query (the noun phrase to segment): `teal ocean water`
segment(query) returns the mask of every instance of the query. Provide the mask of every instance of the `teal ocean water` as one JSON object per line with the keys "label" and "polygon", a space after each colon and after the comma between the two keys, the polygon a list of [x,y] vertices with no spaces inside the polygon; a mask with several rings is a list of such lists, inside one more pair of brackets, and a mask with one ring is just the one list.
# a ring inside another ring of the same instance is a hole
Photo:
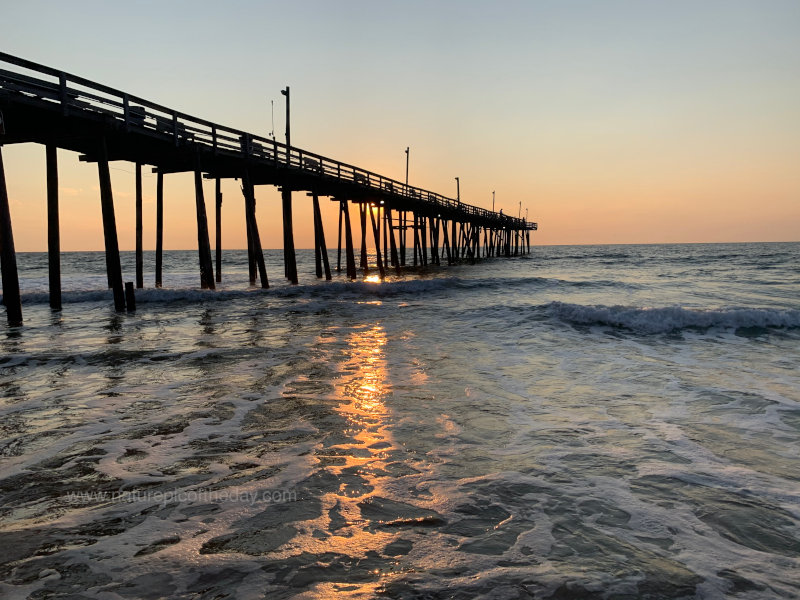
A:
{"label": "teal ocean water", "polygon": [[[19,254],[25,327],[0,326],[0,596],[4,598],[428,598],[747,598],[800,598],[800,243],[534,247],[528,256],[392,274],[384,281],[316,280],[310,251],[300,252],[300,285],[284,283],[279,251],[266,252],[271,289],[248,288],[244,252],[225,252],[220,290],[200,291],[196,252],[166,252],[163,290],[152,289],[151,271],[137,294],[137,314],[114,314],[101,253],[64,253],[64,311],[52,314],[47,305],[46,254]],[[133,254],[123,253],[125,279],[133,280]]]}

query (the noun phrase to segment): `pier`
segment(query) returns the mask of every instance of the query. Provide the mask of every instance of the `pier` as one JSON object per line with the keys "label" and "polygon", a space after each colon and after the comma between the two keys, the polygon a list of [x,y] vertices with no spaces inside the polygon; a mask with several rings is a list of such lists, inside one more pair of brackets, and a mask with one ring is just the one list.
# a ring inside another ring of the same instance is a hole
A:
{"label": "pier", "polygon": [[[49,282],[51,309],[61,310],[59,210],[57,148],[78,152],[80,160],[97,164],[108,280],[116,311],[134,310],[134,288],[123,284],[109,162],[126,160],[136,166],[136,262],[135,287],[143,288],[142,207],[142,170],[147,164],[157,173],[155,287],[162,286],[164,177],[173,173],[194,172],[200,285],[211,290],[221,279],[221,179],[230,178],[240,180],[245,210],[250,284],[268,288],[269,284],[256,217],[255,185],[271,185],[281,190],[283,229],[284,277],[296,284],[298,279],[292,219],[293,194],[302,193],[313,202],[316,277],[331,279],[331,268],[319,204],[321,196],[339,204],[335,269],[354,279],[374,268],[382,279],[391,267],[400,272],[404,267],[450,264],[490,257],[510,257],[530,252],[531,231],[537,230],[537,224],[477,207],[291,145],[287,125],[287,144],[210,122],[112,88],[0,52],[0,252],[3,292],[9,326],[19,326],[23,322],[11,217],[2,158],[2,145],[34,142],[46,146]],[[212,258],[203,179],[216,181],[216,256]],[[356,259],[353,219],[360,223],[360,250]],[[375,262],[369,265],[367,245],[374,246]]]}

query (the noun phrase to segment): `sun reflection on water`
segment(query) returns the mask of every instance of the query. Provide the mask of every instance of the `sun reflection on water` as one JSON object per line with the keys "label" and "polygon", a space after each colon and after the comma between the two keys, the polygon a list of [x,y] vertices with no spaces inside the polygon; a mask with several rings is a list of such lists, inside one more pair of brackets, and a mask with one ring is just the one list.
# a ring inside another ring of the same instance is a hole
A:
{"label": "sun reflection on water", "polygon": [[386,393],[386,363],[383,349],[386,344],[386,333],[382,326],[376,325],[369,329],[353,332],[348,340],[350,347],[352,362],[359,368],[358,374],[346,387],[347,394],[353,401],[353,410],[370,415],[380,414],[384,412],[383,398]]}

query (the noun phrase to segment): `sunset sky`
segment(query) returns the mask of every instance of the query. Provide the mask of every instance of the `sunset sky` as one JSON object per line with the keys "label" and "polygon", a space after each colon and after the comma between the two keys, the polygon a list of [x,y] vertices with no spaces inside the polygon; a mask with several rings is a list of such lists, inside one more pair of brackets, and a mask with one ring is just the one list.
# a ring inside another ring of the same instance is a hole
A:
{"label": "sunset sky", "polygon": [[[291,85],[293,145],[402,180],[405,175],[405,147],[410,146],[410,183],[454,197],[459,176],[463,201],[490,209],[494,189],[498,208],[516,216],[520,208],[540,224],[535,244],[785,241],[800,239],[800,3],[796,0],[437,1],[171,2],[18,2],[2,1],[2,51],[73,73],[206,119],[266,136],[271,130],[270,100],[275,100],[275,134],[283,140],[285,103],[279,89]],[[44,147],[3,146],[17,251],[46,250]],[[77,154],[60,151],[63,250],[90,250],[103,248],[96,166],[79,163]],[[165,246],[169,249],[197,247],[191,174],[167,176]],[[121,248],[134,248],[133,164],[113,163],[112,172]],[[223,245],[228,249],[245,247],[243,202],[236,182],[224,182]],[[281,246],[279,193],[262,186],[257,191],[261,240],[266,248]],[[298,192],[295,196],[296,244],[312,246],[310,199]],[[154,248],[155,178],[148,170],[145,185],[145,249]],[[328,246],[335,245],[336,210],[324,201]],[[206,198],[213,229],[212,185],[209,181]]]}

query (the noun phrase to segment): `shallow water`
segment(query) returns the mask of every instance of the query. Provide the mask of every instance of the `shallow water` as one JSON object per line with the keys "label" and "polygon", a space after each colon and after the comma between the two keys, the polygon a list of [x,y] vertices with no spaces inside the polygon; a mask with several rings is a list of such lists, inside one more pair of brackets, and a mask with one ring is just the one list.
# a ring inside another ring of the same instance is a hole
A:
{"label": "shallow water", "polygon": [[[64,254],[65,310],[55,315],[47,307],[45,254],[20,254],[25,327],[0,330],[0,593],[3,597],[174,598],[798,598],[800,586],[800,244],[794,244],[544,247],[527,256],[390,276],[387,282],[316,282],[310,253],[300,253],[301,285],[285,285],[278,251],[267,253],[271,290],[247,289],[243,252],[226,253],[222,290],[199,292],[195,252],[169,252],[165,262],[164,289],[138,291],[136,315],[114,315],[99,253]],[[133,256],[127,254],[122,271],[132,274]]]}

